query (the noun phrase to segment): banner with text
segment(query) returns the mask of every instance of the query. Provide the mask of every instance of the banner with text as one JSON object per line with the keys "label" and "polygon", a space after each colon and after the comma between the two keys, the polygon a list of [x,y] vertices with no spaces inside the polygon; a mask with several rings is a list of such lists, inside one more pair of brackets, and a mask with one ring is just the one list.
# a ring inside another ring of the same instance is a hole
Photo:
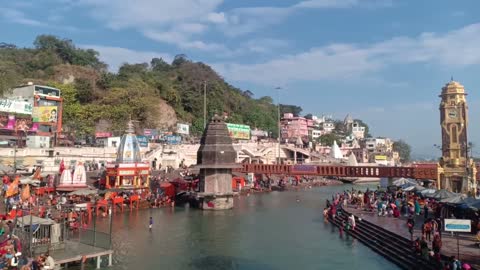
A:
{"label": "banner with text", "polygon": [[471,220],[467,219],[444,219],[445,229],[445,231],[456,232],[471,232]]}
{"label": "banner with text", "polygon": [[43,106],[39,107],[34,107],[32,112],[33,122],[41,122],[39,123],[48,122],[57,122],[58,110],[57,106]]}
{"label": "banner with text", "polygon": [[229,133],[230,137],[234,139],[247,140],[251,139],[250,138],[250,127],[251,126],[238,124],[226,123]]}
{"label": "banner with text", "polygon": [[147,136],[138,135],[136,136],[139,143],[140,148],[141,147],[145,147],[144,148],[148,147],[148,140]]}
{"label": "banner with text", "polygon": [[30,102],[17,100],[4,99],[0,99],[0,111],[9,113],[26,114],[31,115],[33,106]]}
{"label": "banner with text", "polygon": [[177,133],[180,134],[184,134],[188,135],[189,133],[189,125],[185,124],[177,123]]}

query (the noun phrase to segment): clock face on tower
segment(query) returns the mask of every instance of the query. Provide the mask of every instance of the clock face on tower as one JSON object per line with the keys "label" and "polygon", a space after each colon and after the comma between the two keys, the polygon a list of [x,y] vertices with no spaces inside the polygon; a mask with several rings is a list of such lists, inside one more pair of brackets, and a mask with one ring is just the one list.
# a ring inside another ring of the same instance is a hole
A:
{"label": "clock face on tower", "polygon": [[453,110],[452,111],[448,111],[448,118],[453,120],[458,118],[458,116],[457,111]]}

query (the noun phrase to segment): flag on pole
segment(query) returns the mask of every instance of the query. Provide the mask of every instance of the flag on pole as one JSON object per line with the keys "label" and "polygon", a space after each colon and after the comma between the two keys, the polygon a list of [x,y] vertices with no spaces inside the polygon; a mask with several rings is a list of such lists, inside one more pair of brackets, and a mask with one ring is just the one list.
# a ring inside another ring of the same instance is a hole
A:
{"label": "flag on pole", "polygon": [[21,197],[23,201],[25,201],[29,199],[30,197],[30,185],[27,185],[23,188]]}
{"label": "flag on pole", "polygon": [[18,194],[19,191],[18,188],[20,180],[20,178],[18,175],[13,182],[8,186],[6,193],[6,197],[11,197],[17,194]]}

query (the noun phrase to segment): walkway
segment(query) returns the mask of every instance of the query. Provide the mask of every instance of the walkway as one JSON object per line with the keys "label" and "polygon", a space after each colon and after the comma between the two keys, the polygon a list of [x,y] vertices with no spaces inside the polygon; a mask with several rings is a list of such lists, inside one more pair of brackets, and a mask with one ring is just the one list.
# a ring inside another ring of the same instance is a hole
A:
{"label": "walkway", "polygon": [[[346,210],[358,217],[366,220],[395,233],[408,239],[410,239],[410,234],[406,225],[407,218],[405,217],[398,218],[388,217],[380,217],[374,212],[370,212],[354,208],[349,206]],[[480,269],[480,249],[475,244],[475,237],[470,234],[461,234],[459,243],[460,249],[460,261],[470,263],[475,269]],[[442,247],[441,254],[447,256],[453,256],[457,257],[457,238],[449,233],[447,232],[442,232]],[[415,217],[415,222],[414,239],[421,236],[421,226],[424,221],[423,215]],[[429,244],[431,248],[431,240]]]}

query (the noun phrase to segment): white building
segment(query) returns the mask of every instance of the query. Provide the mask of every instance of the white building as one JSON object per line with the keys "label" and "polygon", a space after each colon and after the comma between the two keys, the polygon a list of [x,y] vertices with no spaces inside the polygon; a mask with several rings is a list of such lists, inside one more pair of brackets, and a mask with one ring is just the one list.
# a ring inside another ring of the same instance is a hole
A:
{"label": "white building", "polygon": [[355,138],[359,139],[363,139],[365,137],[365,133],[366,129],[365,127],[360,125],[359,123],[355,121],[355,122],[352,123],[352,129],[351,127],[352,133],[352,134]]}
{"label": "white building", "polygon": [[330,121],[326,121],[321,124],[321,127],[324,132],[324,134],[326,134],[330,133],[335,129],[335,125],[334,122]]}

